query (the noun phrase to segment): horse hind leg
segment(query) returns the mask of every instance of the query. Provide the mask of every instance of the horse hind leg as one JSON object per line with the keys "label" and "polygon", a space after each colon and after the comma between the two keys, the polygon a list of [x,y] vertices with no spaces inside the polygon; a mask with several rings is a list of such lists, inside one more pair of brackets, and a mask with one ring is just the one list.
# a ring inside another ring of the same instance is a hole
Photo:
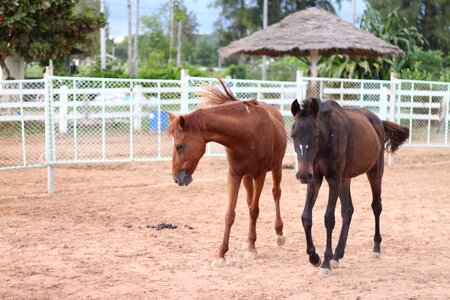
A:
{"label": "horse hind leg", "polygon": [[337,268],[339,265],[339,260],[344,257],[345,248],[351,221],[354,210],[351,197],[350,187],[351,179],[343,179],[341,185],[339,197],[341,202],[341,208],[342,226],[340,235],[338,243],[333,256],[330,262],[332,268]]}
{"label": "horse hind leg", "polygon": [[[246,197],[246,201],[249,209],[251,204],[253,196],[253,180],[251,176],[247,175],[245,175],[242,181],[247,193]],[[247,241],[242,245],[242,249],[246,251],[249,247],[249,241],[247,238]]]}
{"label": "horse hind leg", "polygon": [[273,185],[272,193],[273,195],[275,205],[276,217],[275,221],[276,241],[277,245],[281,246],[285,244],[286,239],[284,235],[283,234],[283,223],[281,217],[280,209],[281,189],[282,170],[280,168],[272,171]]}
{"label": "horse hind leg", "polygon": [[[263,174],[257,177],[254,181],[253,188],[253,192],[252,196],[251,201],[248,201],[248,206],[249,210],[250,220],[248,236],[248,243],[247,248],[246,257],[251,258],[257,258],[257,253],[255,245],[256,239],[257,238],[256,233],[256,222],[259,215],[259,201],[263,186],[265,181],[266,173],[264,172]],[[248,179],[246,179],[247,183],[248,185]]]}
{"label": "horse hind leg", "polygon": [[372,169],[367,172],[367,176],[371,187],[372,193],[372,202],[371,206],[374,214],[375,220],[375,225],[374,244],[373,251],[376,258],[380,256],[381,250],[380,246],[382,239],[380,231],[380,217],[382,210],[381,187],[382,179],[384,168],[384,157],[381,158]]}

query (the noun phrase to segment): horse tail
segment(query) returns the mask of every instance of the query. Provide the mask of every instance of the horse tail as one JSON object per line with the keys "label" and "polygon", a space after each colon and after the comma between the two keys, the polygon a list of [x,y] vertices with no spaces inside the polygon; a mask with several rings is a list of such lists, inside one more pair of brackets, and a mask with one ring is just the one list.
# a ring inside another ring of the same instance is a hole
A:
{"label": "horse tail", "polygon": [[385,133],[385,140],[384,142],[385,146],[385,150],[386,150],[393,153],[398,150],[399,146],[403,144],[409,136],[409,128],[404,126],[399,125],[395,123],[388,121],[382,121]]}
{"label": "horse tail", "polygon": [[200,89],[196,92],[202,99],[205,106],[219,105],[228,102],[235,101],[239,101],[235,97],[230,89],[226,83],[219,77],[217,77],[221,87],[217,85],[205,84],[201,85]]}

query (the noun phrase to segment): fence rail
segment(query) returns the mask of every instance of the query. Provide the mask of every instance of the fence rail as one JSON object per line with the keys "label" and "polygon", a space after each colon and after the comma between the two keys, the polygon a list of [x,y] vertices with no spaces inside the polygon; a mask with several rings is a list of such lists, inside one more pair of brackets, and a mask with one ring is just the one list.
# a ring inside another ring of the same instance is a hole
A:
{"label": "fence rail", "polygon": [[[171,158],[172,140],[165,134],[169,123],[168,112],[187,113],[200,107],[201,101],[195,93],[202,84],[216,82],[216,79],[184,76],[179,80],[108,79],[47,76],[40,80],[0,81],[0,137],[2,144],[0,155],[0,169],[8,169],[45,166],[66,163],[167,160]],[[225,80],[238,99],[257,99],[277,106],[285,118],[286,128],[289,129],[293,121],[290,111],[290,105],[295,98],[302,99],[311,94],[327,99],[333,99],[345,107],[364,107],[374,112],[382,119],[391,119],[410,128],[411,135],[406,145],[413,146],[449,147],[449,113],[450,83],[400,80],[382,81],[299,77],[296,82],[244,80]],[[221,145],[209,143],[206,155],[223,155],[224,151]],[[293,154],[293,147],[288,146],[287,155]]]}

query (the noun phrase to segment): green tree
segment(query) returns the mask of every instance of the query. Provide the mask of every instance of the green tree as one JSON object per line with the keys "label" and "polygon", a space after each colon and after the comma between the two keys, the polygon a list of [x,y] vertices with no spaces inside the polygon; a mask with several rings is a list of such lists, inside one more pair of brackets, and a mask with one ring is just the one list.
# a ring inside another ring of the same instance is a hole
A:
{"label": "green tree", "polygon": [[262,24],[262,20],[254,20],[252,10],[254,7],[250,1],[240,0],[214,0],[214,6],[221,9],[220,18],[216,22],[216,31],[220,37],[219,41],[220,45],[225,45],[233,41],[244,37],[255,31],[258,27],[257,24]]}
{"label": "green tree", "polygon": [[450,36],[449,32],[450,8],[449,10],[450,4],[449,0],[435,0],[431,1],[419,0],[392,0],[388,1],[382,0],[367,0],[368,4],[382,15],[386,15],[391,12],[397,9],[399,15],[407,20],[409,26],[417,27],[419,32],[422,34],[428,43],[424,45],[426,49],[442,50],[444,53],[448,53],[450,49]]}
{"label": "green tree", "polygon": [[409,66],[401,70],[400,74],[400,78],[405,79],[425,80],[442,81],[450,81],[450,55],[444,56],[441,50],[424,50],[418,47],[415,47],[412,52],[409,53],[410,61]]}
{"label": "green tree", "polygon": [[[220,17],[216,24],[216,30],[220,37],[220,46],[226,45],[233,41],[244,37],[263,27],[263,0],[214,0],[213,5],[221,10]],[[268,25],[278,22],[286,16],[297,11],[310,7],[320,7],[330,11],[335,12],[335,4],[340,7],[342,0],[268,0],[268,9],[270,13],[268,15]]]}
{"label": "green tree", "polygon": [[336,55],[323,59],[319,67],[319,71],[322,76],[340,77],[361,78],[389,79],[391,72],[399,73],[402,68],[409,67],[410,63],[410,54],[415,48],[424,44],[423,37],[414,26],[409,26],[407,20],[399,15],[395,10],[384,16],[369,6],[362,16],[360,27],[361,28],[402,49],[407,54],[403,57],[397,56],[386,58],[350,58],[346,55]]}
{"label": "green tree", "polygon": [[143,33],[139,38],[139,45],[140,61],[148,67],[160,67],[166,64],[169,57],[168,48],[169,50],[169,36],[165,34],[164,26],[169,24],[165,24],[161,21],[164,15],[162,12],[153,15],[141,17]]}
{"label": "green tree", "polygon": [[67,55],[76,43],[83,43],[87,38],[88,34],[97,30],[106,24],[103,14],[98,14],[93,6],[87,6],[82,11],[74,9],[79,1],[73,0],[0,0],[0,64],[3,71],[8,77],[10,73],[4,61],[9,55],[16,54],[24,58],[26,62],[35,61],[45,61],[49,59],[54,59]]}
{"label": "green tree", "polygon": [[217,65],[218,59],[218,55],[217,51],[218,47],[218,40],[217,36],[213,34],[207,35],[200,35],[196,36],[195,41],[196,41],[196,45],[192,52],[192,60],[190,60],[190,64],[197,64],[206,67],[213,67]]}

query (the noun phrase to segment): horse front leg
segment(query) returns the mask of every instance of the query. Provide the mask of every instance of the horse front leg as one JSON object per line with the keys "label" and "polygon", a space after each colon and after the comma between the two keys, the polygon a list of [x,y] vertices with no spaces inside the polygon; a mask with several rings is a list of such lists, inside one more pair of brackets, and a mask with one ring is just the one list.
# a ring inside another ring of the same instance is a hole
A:
{"label": "horse front leg", "polygon": [[248,205],[250,220],[248,236],[248,246],[246,254],[246,257],[251,258],[257,258],[257,253],[256,249],[255,244],[257,238],[256,231],[256,225],[257,219],[259,215],[259,201],[262,190],[265,181],[266,173],[267,172],[263,172],[263,174],[259,175],[254,181],[253,193],[251,201]]}
{"label": "horse front leg", "polygon": [[330,262],[331,268],[337,268],[339,265],[339,260],[344,257],[345,248],[352,216],[354,210],[351,196],[350,187],[351,179],[349,178],[347,179],[342,179],[339,196],[341,203],[341,208],[342,226],[338,244],[335,250],[332,260]]}
{"label": "horse front leg", "polygon": [[307,194],[304,208],[301,219],[302,219],[302,223],[306,237],[307,247],[306,251],[309,256],[309,260],[312,265],[316,267],[320,266],[321,262],[319,255],[316,252],[312,237],[312,212],[315,202],[317,198],[318,192],[322,183],[322,177],[314,178],[314,179],[307,187]]}
{"label": "horse front leg", "polygon": [[319,274],[323,276],[331,275],[331,267],[330,262],[333,255],[332,246],[332,234],[335,224],[335,209],[340,187],[340,177],[338,178],[327,178],[329,186],[329,194],[327,206],[324,218],[326,230],[327,231],[326,248],[324,255],[324,260],[322,264],[319,269]]}
{"label": "horse front leg", "polygon": [[283,223],[281,217],[280,207],[281,189],[282,170],[280,167],[279,169],[273,170],[272,173],[273,183],[273,187],[272,192],[275,204],[276,217],[275,221],[276,241],[279,246],[281,246],[285,244],[286,239],[284,235],[283,234]]}
{"label": "horse front leg", "polygon": [[213,261],[213,265],[224,265],[226,261],[225,260],[225,254],[229,249],[229,240],[231,228],[234,222],[235,218],[235,209],[238,196],[239,188],[241,181],[242,177],[235,174],[230,170],[228,174],[228,185],[229,197],[226,215],[225,216],[225,224],[223,240],[219,248],[218,256],[217,260]]}

